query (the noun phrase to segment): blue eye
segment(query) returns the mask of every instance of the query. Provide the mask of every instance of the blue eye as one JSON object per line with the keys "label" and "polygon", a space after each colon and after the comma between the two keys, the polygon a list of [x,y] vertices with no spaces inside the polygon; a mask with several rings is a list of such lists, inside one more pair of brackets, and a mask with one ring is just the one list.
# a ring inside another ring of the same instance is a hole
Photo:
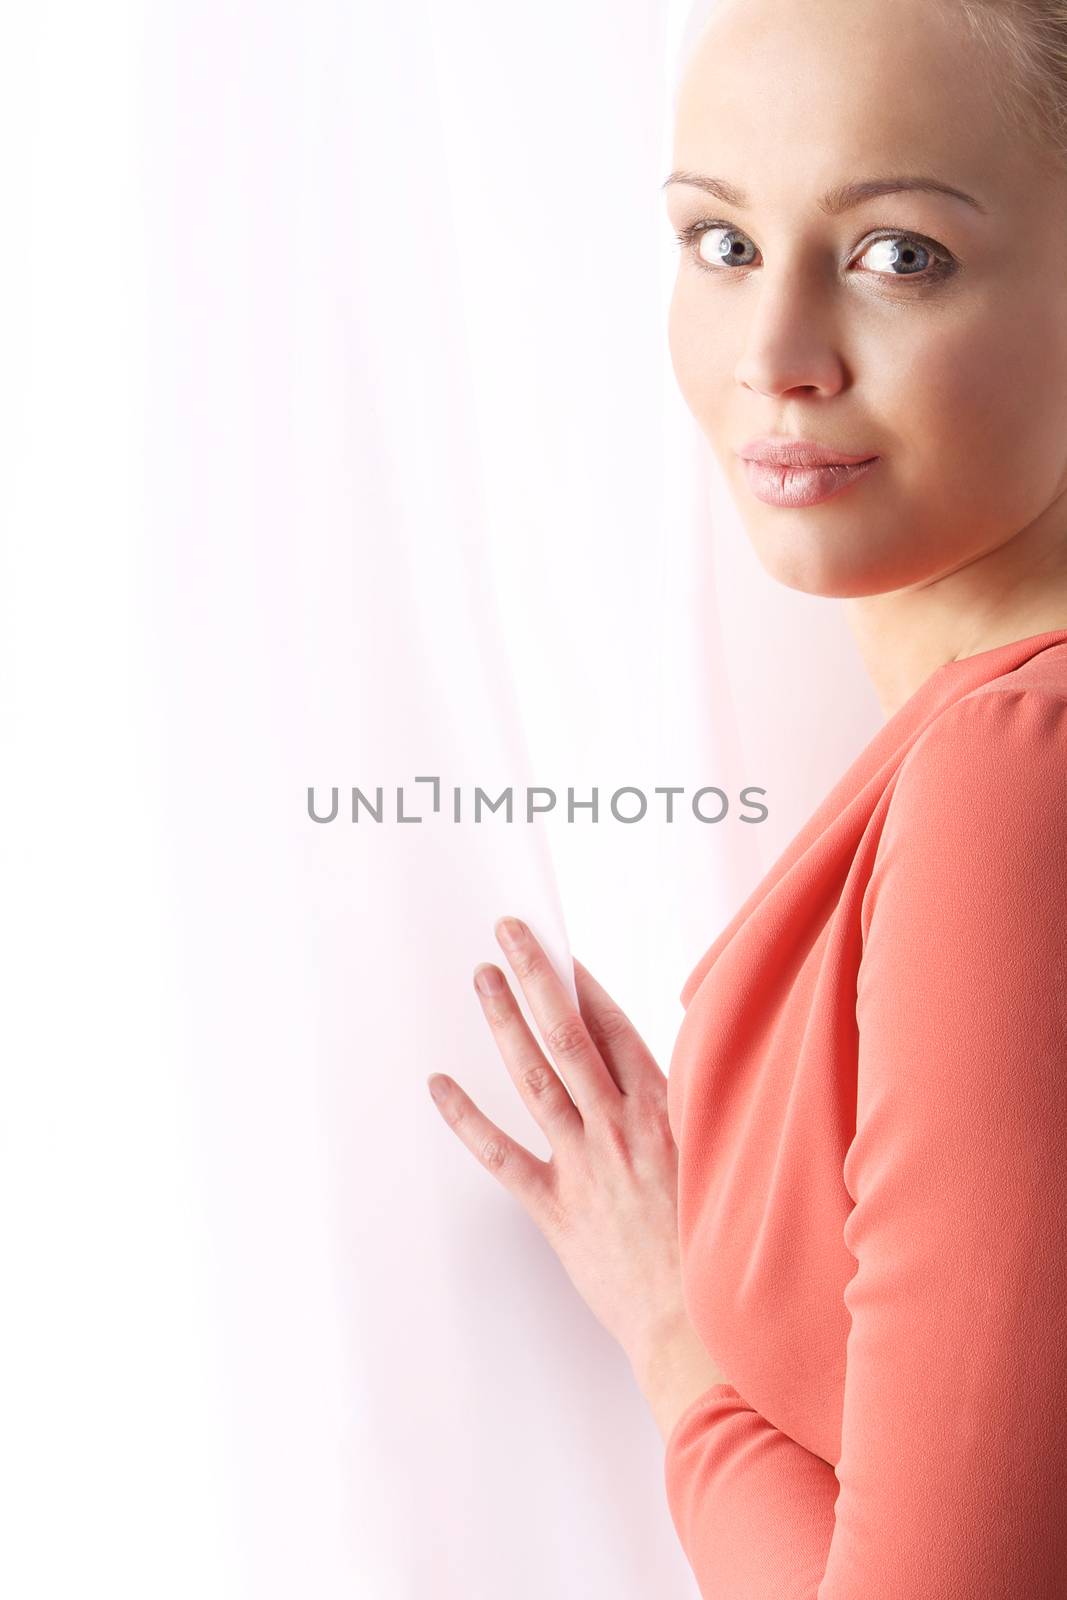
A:
{"label": "blue eye", "polygon": [[[750,264],[745,245],[739,241],[748,238],[738,230],[724,224],[701,222],[689,225],[676,235],[681,246],[695,252],[703,264],[720,261],[729,266],[746,266]],[[705,240],[710,241],[705,251]]]}
{"label": "blue eye", "polygon": [[876,240],[865,250],[860,258],[875,257],[877,267],[892,269],[892,276],[912,276],[922,271],[925,263],[934,260],[933,253],[922,242],[907,235],[896,235]]}
{"label": "blue eye", "polygon": [[[955,261],[951,256],[920,236],[888,231],[880,237],[868,242],[855,260],[859,262],[870,259],[869,271],[882,278],[915,278],[926,284],[949,275],[955,268]],[[751,266],[757,249],[742,231],[725,223],[699,220],[678,231],[676,237],[678,244],[702,269],[714,272]]]}

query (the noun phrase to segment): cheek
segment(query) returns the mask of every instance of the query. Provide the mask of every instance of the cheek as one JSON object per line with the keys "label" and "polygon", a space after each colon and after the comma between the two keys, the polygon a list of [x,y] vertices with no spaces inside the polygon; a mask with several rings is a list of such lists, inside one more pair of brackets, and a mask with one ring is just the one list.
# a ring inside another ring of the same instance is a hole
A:
{"label": "cheek", "polygon": [[1048,301],[1028,315],[990,306],[981,317],[942,326],[926,326],[882,368],[900,377],[893,387],[892,422],[921,476],[952,492],[982,501],[989,512],[1010,514],[1057,491],[1067,458],[1064,447],[1067,406],[1067,340],[1059,319],[1049,315]]}
{"label": "cheek", "polygon": [[[1023,525],[1063,488],[1067,471],[1067,313],[1047,287],[1031,300],[1014,293],[955,310],[948,307],[894,318],[853,332],[853,388],[834,397],[834,407],[871,422],[893,457],[894,496],[916,512],[920,507],[946,530],[957,521],[975,531]],[[680,270],[674,284],[668,318],[669,353],[681,395],[711,446],[719,450],[735,425],[736,365],[744,347],[742,329],[717,300],[713,310],[704,282]]]}
{"label": "cheek", "polygon": [[680,272],[676,280],[669,308],[668,335],[671,360],[680,391],[689,409],[709,438],[728,386],[728,353],[724,344],[722,319],[710,312],[707,296],[700,293],[689,273]]}

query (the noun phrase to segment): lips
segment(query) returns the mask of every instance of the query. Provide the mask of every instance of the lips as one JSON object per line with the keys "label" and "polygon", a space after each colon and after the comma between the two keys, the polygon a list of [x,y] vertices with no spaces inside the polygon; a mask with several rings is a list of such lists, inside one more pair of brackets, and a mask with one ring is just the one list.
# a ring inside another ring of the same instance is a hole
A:
{"label": "lips", "polygon": [[757,498],[766,504],[792,508],[812,506],[840,493],[876,468],[880,458],[872,457],[806,467],[792,467],[771,461],[742,458],[742,465],[750,488]]}
{"label": "lips", "polygon": [[820,442],[781,434],[754,437],[737,450],[749,486],[758,499],[768,504],[789,507],[801,507],[817,504],[839,493],[869,473],[881,459],[872,452],[843,451]]}
{"label": "lips", "polygon": [[738,449],[737,454],[744,460],[782,468],[810,469],[828,466],[847,466],[877,459],[875,452],[867,451],[860,453],[844,452],[814,441],[777,435],[754,438]]}

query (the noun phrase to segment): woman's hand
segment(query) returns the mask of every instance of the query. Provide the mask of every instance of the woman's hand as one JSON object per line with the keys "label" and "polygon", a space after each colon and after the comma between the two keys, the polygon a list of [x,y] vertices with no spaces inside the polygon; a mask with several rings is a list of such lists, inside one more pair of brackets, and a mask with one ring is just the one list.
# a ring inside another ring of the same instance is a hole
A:
{"label": "woman's hand", "polygon": [[506,1067],[524,1103],[552,1145],[552,1157],[546,1163],[495,1126],[452,1079],[437,1073],[427,1080],[443,1116],[474,1156],[517,1198],[558,1255],[569,1277],[598,1320],[622,1347],[639,1375],[657,1367],[658,1352],[693,1339],[682,1298],[677,1229],[678,1154],[667,1120],[666,1079],[632,1024],[586,969],[574,961],[579,1011],[532,933],[519,921],[504,917],[494,929],[552,1057],[548,1060],[530,1031],[504,974],[489,963],[475,969],[475,986]]}

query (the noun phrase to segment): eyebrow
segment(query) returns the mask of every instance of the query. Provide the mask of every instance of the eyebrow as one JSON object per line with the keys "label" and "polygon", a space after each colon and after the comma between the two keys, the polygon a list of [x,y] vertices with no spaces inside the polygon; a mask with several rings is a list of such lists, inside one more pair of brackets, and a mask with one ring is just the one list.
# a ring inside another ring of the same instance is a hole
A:
{"label": "eyebrow", "polygon": [[[920,176],[894,176],[855,181],[831,188],[818,201],[819,209],[829,216],[836,216],[868,199],[888,194],[912,191],[922,191],[947,195],[964,201],[986,215],[987,209],[978,199],[962,190],[932,177]],[[660,187],[663,191],[673,184],[684,184],[697,187],[732,206],[746,208],[749,202],[743,191],[723,180],[684,170],[671,173]]]}

